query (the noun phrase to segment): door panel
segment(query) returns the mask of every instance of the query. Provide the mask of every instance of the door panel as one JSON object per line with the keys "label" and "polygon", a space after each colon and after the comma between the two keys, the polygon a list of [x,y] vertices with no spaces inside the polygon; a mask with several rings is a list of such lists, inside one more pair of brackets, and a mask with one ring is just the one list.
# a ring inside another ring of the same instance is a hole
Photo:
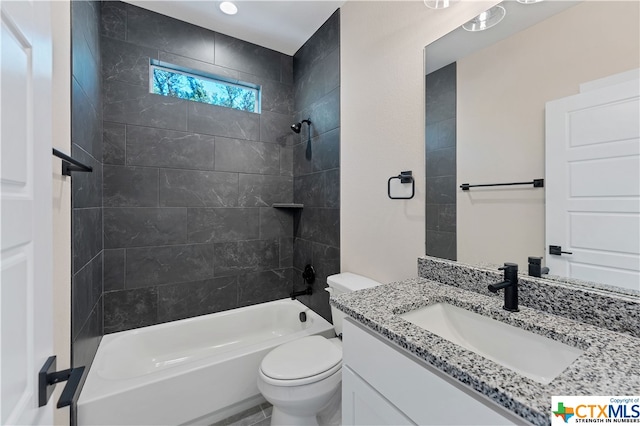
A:
{"label": "door panel", "polygon": [[[3,120],[2,135],[3,139],[12,138],[17,141],[26,141],[30,139],[31,135],[30,129],[32,117],[27,104],[30,100],[31,51],[31,47],[25,39],[25,35],[15,25],[7,15],[3,14],[2,19],[1,37],[2,43],[2,88],[3,106],[2,115]],[[18,193],[29,183],[27,177],[31,158],[28,151],[30,143],[16,143],[3,145],[2,168],[2,182],[12,183]]]}
{"label": "door panel", "polygon": [[571,147],[579,147],[594,144],[599,144],[630,139],[637,137],[637,130],[628,124],[633,123],[637,118],[640,113],[639,104],[632,99],[625,99],[618,103],[612,102],[601,105],[586,105],[585,109],[572,111],[569,116],[569,139]]}
{"label": "door panel", "polygon": [[570,264],[571,271],[570,272],[572,277],[575,278],[595,282],[607,282],[609,281],[621,284],[629,283],[628,287],[631,288],[633,283],[637,283],[637,274],[631,270],[619,268],[612,268],[596,264],[582,264],[575,262]]}
{"label": "door panel", "polygon": [[638,163],[640,159],[639,155],[627,155],[622,157],[575,161],[569,164],[569,173],[571,180],[571,197],[591,197],[636,196],[640,195],[640,178],[638,168]]}
{"label": "door panel", "polygon": [[[573,248],[607,251],[616,253],[636,254],[640,252],[640,239],[632,238],[627,238],[631,235],[640,235],[640,223],[636,215],[613,213],[570,213],[570,227],[569,231],[571,236],[570,246]],[[585,230],[593,230],[590,232],[582,232]]]}
{"label": "door panel", "polygon": [[0,127],[1,156],[0,169],[0,331],[0,421],[4,424],[52,424],[53,403],[38,409],[37,373],[48,356],[52,354],[51,225],[51,66],[51,39],[49,3],[32,1],[1,1],[0,6],[1,25],[0,88],[1,92]]}
{"label": "door panel", "polygon": [[640,290],[640,81],[636,72],[634,78],[613,84],[547,103],[546,114],[546,245],[561,245],[563,250],[572,253],[559,256],[548,255],[546,262],[551,274],[559,275]]}
{"label": "door panel", "polygon": [[[3,407],[15,407],[22,403],[21,399],[25,397],[28,392],[27,371],[27,360],[29,356],[29,351],[27,339],[27,324],[25,316],[28,311],[27,288],[24,284],[29,282],[28,269],[30,256],[25,254],[22,248],[6,254],[2,260],[2,320],[2,385]],[[3,409],[1,422],[7,424],[11,411]]]}

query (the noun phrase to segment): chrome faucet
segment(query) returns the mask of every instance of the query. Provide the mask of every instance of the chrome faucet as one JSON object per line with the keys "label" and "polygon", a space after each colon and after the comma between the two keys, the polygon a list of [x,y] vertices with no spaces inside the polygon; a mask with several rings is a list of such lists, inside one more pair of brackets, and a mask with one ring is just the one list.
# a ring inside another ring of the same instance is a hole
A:
{"label": "chrome faucet", "polygon": [[518,312],[518,265],[514,263],[504,263],[504,266],[498,269],[504,271],[504,281],[494,284],[488,285],[488,289],[495,294],[500,289],[504,289],[504,304],[503,309],[512,312]]}

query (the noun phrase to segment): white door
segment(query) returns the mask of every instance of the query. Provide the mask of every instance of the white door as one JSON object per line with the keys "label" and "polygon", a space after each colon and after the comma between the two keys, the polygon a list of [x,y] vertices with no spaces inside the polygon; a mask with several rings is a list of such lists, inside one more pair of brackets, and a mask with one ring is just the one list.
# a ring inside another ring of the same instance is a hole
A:
{"label": "white door", "polygon": [[[596,87],[580,94],[546,103],[546,239],[547,249],[546,262],[551,274],[570,277],[632,289],[640,290],[640,86],[636,71],[633,79],[621,83],[613,77],[614,84]],[[549,255],[549,245],[561,246],[566,253],[559,255]]]}
{"label": "white door", "polygon": [[51,142],[51,80],[52,58],[49,2],[23,0],[0,2],[1,21],[0,128],[1,157],[0,166],[0,270],[0,423],[5,424],[53,424],[53,402],[38,409],[37,373],[48,357],[53,354],[52,303],[52,222],[51,189],[52,173]]}

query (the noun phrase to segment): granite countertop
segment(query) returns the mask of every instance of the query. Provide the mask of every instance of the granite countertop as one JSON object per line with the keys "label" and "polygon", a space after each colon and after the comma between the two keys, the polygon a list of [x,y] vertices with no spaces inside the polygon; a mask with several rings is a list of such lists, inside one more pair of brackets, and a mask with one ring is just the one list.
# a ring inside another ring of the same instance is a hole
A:
{"label": "granite countertop", "polygon": [[[520,305],[520,312],[513,313],[503,310],[503,297],[492,297],[422,278],[416,278],[331,297],[330,303],[385,339],[408,351],[457,380],[471,387],[517,415],[536,425],[549,425],[551,416],[551,397],[565,395],[637,395],[640,391],[640,364],[637,357],[640,352],[640,339],[624,333],[620,333],[551,314]],[[585,352],[548,385],[541,384],[429,332],[399,317],[403,313],[431,304],[446,302],[581,349]]]}

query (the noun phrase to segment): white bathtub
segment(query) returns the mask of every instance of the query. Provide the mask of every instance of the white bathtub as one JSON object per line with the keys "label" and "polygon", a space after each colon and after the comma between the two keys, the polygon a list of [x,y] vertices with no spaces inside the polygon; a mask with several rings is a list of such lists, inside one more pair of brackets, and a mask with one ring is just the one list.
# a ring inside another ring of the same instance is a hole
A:
{"label": "white bathtub", "polygon": [[[156,425],[211,424],[264,401],[257,387],[257,374],[260,362],[271,349],[283,343],[308,335],[319,334],[333,338],[334,332],[331,324],[296,300],[284,299],[266,303],[198,317],[107,335],[102,339],[77,404],[78,425]],[[307,322],[300,322],[299,314],[306,311]]]}

